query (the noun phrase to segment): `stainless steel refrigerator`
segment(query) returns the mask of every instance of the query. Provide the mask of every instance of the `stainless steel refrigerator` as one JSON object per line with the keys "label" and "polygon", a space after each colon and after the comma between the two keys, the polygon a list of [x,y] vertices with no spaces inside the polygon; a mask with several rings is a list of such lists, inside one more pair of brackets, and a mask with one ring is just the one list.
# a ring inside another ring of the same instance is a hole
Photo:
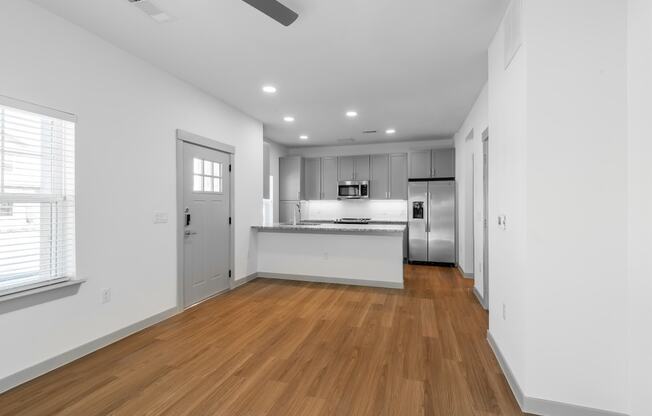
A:
{"label": "stainless steel refrigerator", "polygon": [[422,262],[448,264],[453,265],[456,261],[455,223],[455,180],[410,180],[408,189],[409,262]]}

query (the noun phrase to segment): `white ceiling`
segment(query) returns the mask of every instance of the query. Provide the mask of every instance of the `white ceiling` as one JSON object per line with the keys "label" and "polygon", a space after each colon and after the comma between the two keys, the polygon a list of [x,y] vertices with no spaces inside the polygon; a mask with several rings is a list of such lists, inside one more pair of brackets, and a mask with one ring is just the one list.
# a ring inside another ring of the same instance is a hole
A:
{"label": "white ceiling", "polygon": [[[291,27],[284,27],[240,0],[151,0],[175,19],[171,22],[159,24],[125,0],[31,0],[36,3],[193,84],[263,122],[266,137],[281,143],[295,145],[337,144],[339,139],[354,138],[357,143],[428,139],[451,136],[460,126],[487,78],[486,50],[509,0],[283,0],[285,4],[301,15]],[[263,84],[274,84],[278,89],[276,96],[267,96],[260,91]],[[344,114],[349,108],[359,111],[359,118],[347,119]],[[285,115],[296,116],[293,125],[282,121]],[[396,128],[395,136],[385,135],[386,128]],[[299,134],[310,135],[309,141],[299,141]],[[362,130],[379,130],[378,134],[362,134]]]}

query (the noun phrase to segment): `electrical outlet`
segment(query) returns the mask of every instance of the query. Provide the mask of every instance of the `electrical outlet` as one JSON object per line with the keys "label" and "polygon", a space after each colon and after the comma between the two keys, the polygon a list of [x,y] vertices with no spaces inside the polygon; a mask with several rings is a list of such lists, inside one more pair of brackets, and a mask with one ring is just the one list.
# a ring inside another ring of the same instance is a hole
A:
{"label": "electrical outlet", "polygon": [[507,307],[505,303],[503,303],[502,306],[502,314],[503,320],[506,320],[507,318]]}
{"label": "electrical outlet", "polygon": [[155,211],[153,220],[154,224],[161,224],[168,223],[168,213],[166,212],[159,211]]}
{"label": "electrical outlet", "polygon": [[102,290],[102,303],[105,304],[110,302],[111,300],[111,289],[107,288],[106,288]]}

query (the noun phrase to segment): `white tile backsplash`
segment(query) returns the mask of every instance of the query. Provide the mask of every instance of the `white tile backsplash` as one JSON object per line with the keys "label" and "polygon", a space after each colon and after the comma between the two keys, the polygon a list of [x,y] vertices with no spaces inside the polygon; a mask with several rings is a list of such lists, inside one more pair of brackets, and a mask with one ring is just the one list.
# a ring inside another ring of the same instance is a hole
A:
{"label": "white tile backsplash", "polygon": [[403,200],[393,200],[389,201],[377,200],[356,200],[334,201],[307,201],[302,203],[302,218],[305,220],[331,220],[344,217],[369,218],[378,221],[407,221],[407,201]]}

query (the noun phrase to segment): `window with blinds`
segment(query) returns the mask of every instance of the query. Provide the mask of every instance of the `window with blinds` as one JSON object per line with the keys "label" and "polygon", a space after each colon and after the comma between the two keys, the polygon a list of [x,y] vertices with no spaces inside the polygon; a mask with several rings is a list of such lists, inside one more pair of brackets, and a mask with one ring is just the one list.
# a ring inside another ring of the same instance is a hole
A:
{"label": "window with blinds", "polygon": [[0,96],[0,296],[15,292],[61,282],[73,278],[75,273],[75,210],[74,159],[75,117],[69,114],[6,98]]}

